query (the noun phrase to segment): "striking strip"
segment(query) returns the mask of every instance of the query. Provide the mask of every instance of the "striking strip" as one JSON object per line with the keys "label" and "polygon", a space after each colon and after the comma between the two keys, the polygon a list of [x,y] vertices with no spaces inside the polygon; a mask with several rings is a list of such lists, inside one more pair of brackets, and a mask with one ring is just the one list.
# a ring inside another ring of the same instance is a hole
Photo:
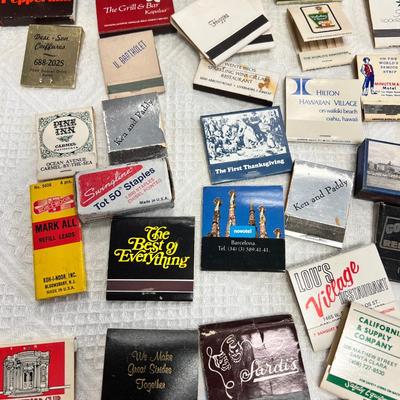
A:
{"label": "striking strip", "polygon": [[160,77],[133,82],[124,83],[120,84],[110,85],[107,86],[108,94],[123,93],[123,92],[136,91],[154,87],[164,86],[164,82],[161,76]]}
{"label": "striking strip", "polygon": [[258,29],[267,23],[268,23],[268,19],[263,15],[261,15],[254,20],[229,37],[221,42],[210,50],[206,52],[207,56],[211,59],[214,59],[225,52],[232,47]]}
{"label": "striking strip", "polygon": [[170,280],[166,281],[158,280],[160,281],[148,280],[137,281],[115,280],[108,280],[107,285],[107,291],[145,291],[154,292],[152,291],[161,292],[163,291],[168,292],[192,292],[194,285],[193,281]]}

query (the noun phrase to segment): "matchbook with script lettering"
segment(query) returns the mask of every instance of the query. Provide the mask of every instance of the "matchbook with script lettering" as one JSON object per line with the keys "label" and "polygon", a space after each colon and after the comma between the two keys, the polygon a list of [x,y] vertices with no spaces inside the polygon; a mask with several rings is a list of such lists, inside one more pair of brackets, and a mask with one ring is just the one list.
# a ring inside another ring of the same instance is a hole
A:
{"label": "matchbook with script lettering", "polygon": [[75,178],[78,212],[80,220],[86,222],[97,219],[106,218],[116,215],[144,212],[164,207],[173,207],[174,201],[174,193],[167,160],[162,158],[114,166],[78,173]]}
{"label": "matchbook with script lettering", "polygon": [[200,326],[200,343],[208,400],[297,400],[310,400],[309,393],[296,330],[291,314],[262,317],[237,321],[218,323]]}
{"label": "matchbook with script lettering", "polygon": [[109,160],[110,164],[115,165],[167,156],[166,141],[164,133],[158,97],[156,93],[139,95],[116,99],[102,101],[103,111],[103,116],[107,141],[107,147]]}
{"label": "matchbook with script lettering", "polygon": [[103,383],[101,400],[197,400],[198,380],[198,332],[194,330],[163,330],[109,329],[107,333],[104,364]]}
{"label": "matchbook with script lettering", "polygon": [[213,65],[217,66],[251,43],[261,35],[269,30],[271,26],[270,22],[264,14],[263,10],[254,1],[244,0],[195,0],[171,16],[171,23],[184,38],[205,58]]}
{"label": "matchbook with script lettering", "polygon": [[319,164],[296,160],[294,164],[293,172],[286,204],[285,217],[287,235],[301,239],[315,242],[335,247],[342,248],[345,236],[348,216],[353,188],[354,172]]}
{"label": "matchbook with script lettering", "polygon": [[335,339],[335,344],[332,348],[328,358],[327,368],[322,381],[321,387],[341,398],[351,400],[359,400],[363,399],[374,400],[395,400],[400,399],[400,383],[399,379],[400,373],[400,320],[380,313],[357,304],[353,303],[347,315],[343,317],[342,330]]}
{"label": "matchbook with script lettering", "polygon": [[99,34],[102,37],[149,29],[153,30],[153,34],[160,33],[166,33],[174,31],[170,23],[170,17],[174,12],[174,7],[173,0],[158,0],[154,1],[144,0],[132,0],[128,1],[122,0],[96,0],[97,21]]}
{"label": "matchbook with script lettering", "polygon": [[355,302],[384,313],[397,316],[398,310],[387,275],[375,245],[371,244],[367,246],[323,260],[306,265],[290,269],[289,274],[308,332],[314,351],[327,350],[331,345],[338,327],[342,313],[348,303]]}
{"label": "matchbook with script lettering", "polygon": [[192,301],[193,297],[194,273],[194,227],[195,221],[193,217],[114,217],[112,222],[110,239],[107,286],[107,300]]}

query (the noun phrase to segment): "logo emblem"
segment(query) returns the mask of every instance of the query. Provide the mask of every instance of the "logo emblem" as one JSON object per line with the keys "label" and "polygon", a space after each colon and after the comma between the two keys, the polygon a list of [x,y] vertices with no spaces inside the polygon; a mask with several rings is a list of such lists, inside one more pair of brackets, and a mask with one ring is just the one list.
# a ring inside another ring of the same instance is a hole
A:
{"label": "logo emblem", "polygon": [[141,165],[133,165],[131,166],[84,174],[78,178],[78,185],[81,195],[80,202],[81,206],[85,207],[88,206],[115,188],[122,184],[127,180],[137,174],[144,167]]}
{"label": "logo emblem", "polygon": [[306,86],[307,84],[311,79],[307,78],[293,78],[293,81],[296,82],[297,87],[295,92],[291,94],[296,95],[311,95],[307,90]]}

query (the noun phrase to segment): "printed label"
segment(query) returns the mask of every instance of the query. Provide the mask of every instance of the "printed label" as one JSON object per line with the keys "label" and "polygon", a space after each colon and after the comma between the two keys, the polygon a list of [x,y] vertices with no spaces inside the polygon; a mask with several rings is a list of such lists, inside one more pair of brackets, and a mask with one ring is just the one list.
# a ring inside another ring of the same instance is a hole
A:
{"label": "printed label", "polygon": [[118,248],[114,250],[114,255],[118,263],[127,263],[153,265],[162,269],[176,268],[183,269],[187,268],[190,256],[179,256],[176,254],[179,248],[179,242],[170,240],[171,233],[166,226],[144,226],[145,236],[131,237],[127,239],[127,248]]}
{"label": "printed label", "polygon": [[77,216],[71,216],[62,218],[39,222],[32,224],[33,240],[33,244],[34,250],[37,250],[57,246],[65,245],[71,243],[80,242],[82,239],[80,222]]}
{"label": "printed label", "polygon": [[[45,151],[46,150],[51,153],[55,153],[58,155],[62,155],[79,152],[87,143],[92,132],[88,125],[81,119],[65,116],[48,122],[47,125],[45,120],[41,118],[40,123],[45,126],[41,134],[41,140],[44,148],[42,150],[42,157],[45,158],[52,154],[47,155]],[[93,146],[93,140],[88,150],[91,151]]]}
{"label": "printed label", "polygon": [[[81,195],[80,198],[80,205],[85,207],[91,204],[114,189],[128,179],[132,177],[144,168],[142,165],[134,165],[134,166],[119,168],[108,171],[95,172],[81,175],[78,182]],[[118,192],[114,195],[118,197],[122,194]]]}
{"label": "printed label", "polygon": [[327,4],[316,6],[309,6],[301,7],[301,10],[307,21],[312,32],[315,33],[327,32],[336,31],[340,31],[341,27],[332,11],[331,7]]}
{"label": "printed label", "polygon": [[236,226],[230,228],[230,237],[239,238],[256,238],[256,227],[254,226]]}
{"label": "printed label", "polygon": [[144,29],[152,29],[169,25],[170,16],[174,13],[174,9],[172,0],[138,0],[127,2],[124,0],[115,0],[111,3],[107,0],[97,0],[96,2],[99,33],[104,34],[111,32],[125,32]]}
{"label": "printed label", "polygon": [[65,210],[70,209],[75,207],[74,197],[71,193],[71,195],[50,197],[42,200],[35,201],[33,205],[33,210],[35,214],[41,214],[46,212],[49,213],[56,213]]}
{"label": "printed label", "polygon": [[141,209],[147,209],[172,206],[173,202],[173,196],[167,163],[165,158],[159,158],[150,160],[142,161],[138,164],[129,164],[125,167],[111,167],[91,172],[78,174],[77,178],[78,212],[81,220],[86,221],[94,219],[102,218],[127,212],[137,212]]}

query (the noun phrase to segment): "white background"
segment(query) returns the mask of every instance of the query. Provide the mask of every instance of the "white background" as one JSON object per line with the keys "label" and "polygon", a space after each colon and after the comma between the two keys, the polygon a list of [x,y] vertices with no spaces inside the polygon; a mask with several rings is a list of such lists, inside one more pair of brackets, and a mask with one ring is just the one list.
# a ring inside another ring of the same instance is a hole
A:
{"label": "white background", "polygon": [[[198,54],[175,34],[157,36],[156,43],[167,92],[160,96],[176,191],[176,204],[173,210],[161,213],[179,216],[195,215],[197,220],[196,235],[196,272],[194,303],[105,302],[105,293],[110,222],[105,220],[84,226],[84,234],[88,289],[87,294],[41,302],[34,301],[31,230],[28,185],[36,181],[36,144],[34,114],[90,106],[95,108],[99,166],[107,166],[104,130],[101,114],[101,102],[106,96],[98,53],[95,0],[79,0],[77,21],[84,29],[85,35],[78,67],[77,86],[74,90],[28,89],[19,85],[28,27],[0,28],[0,243],[0,341],[10,341],[46,336],[77,336],[79,348],[77,363],[77,400],[100,400],[105,336],[107,328],[144,328],[195,329],[199,324],[286,312],[292,313],[297,326],[312,399],[332,399],[330,395],[318,389],[326,352],[313,353],[294,297],[284,274],[258,273],[221,273],[199,272],[201,188],[209,183],[204,147],[199,122],[199,115],[253,108],[251,104],[193,91],[192,83],[198,62]],[[263,0],[266,14],[272,21],[277,46],[272,51],[236,56],[231,60],[257,66],[260,70],[279,72],[281,79],[275,104],[283,106],[284,76],[301,73],[294,47],[294,38],[287,25],[286,6],[276,6],[272,0]],[[293,158],[323,163],[340,168],[355,170],[355,146],[291,144]],[[346,248],[370,243],[373,237],[373,203],[353,199],[345,242]],[[353,26],[354,34],[347,39],[353,53],[371,51],[373,47],[367,11],[364,0],[344,0],[344,6]],[[287,266],[293,265],[335,254],[336,250],[326,246],[287,238]],[[400,141],[398,123],[365,123],[364,128],[367,137]],[[311,77],[354,78],[356,72],[352,65],[307,73]],[[289,174],[248,181],[242,184],[282,184],[287,188]],[[190,0],[174,0],[177,11],[187,4]],[[205,399],[204,386],[200,376],[199,399]],[[393,284],[394,290],[399,297],[400,284]]]}

